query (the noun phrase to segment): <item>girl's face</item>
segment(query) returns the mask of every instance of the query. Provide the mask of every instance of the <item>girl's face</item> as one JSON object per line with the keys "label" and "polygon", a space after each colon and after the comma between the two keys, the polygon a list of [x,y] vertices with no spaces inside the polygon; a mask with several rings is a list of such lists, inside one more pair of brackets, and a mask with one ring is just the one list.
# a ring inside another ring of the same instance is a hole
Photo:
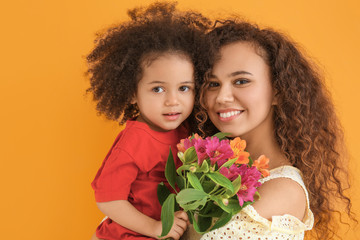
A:
{"label": "girl's face", "polygon": [[167,131],[175,129],[189,116],[193,109],[195,93],[194,70],[193,65],[185,56],[173,54],[164,54],[154,60],[148,65],[144,66],[142,77],[138,84],[136,96],[134,98],[133,103],[137,103],[140,113],[137,120],[147,123],[154,131]]}
{"label": "girl's face", "polygon": [[221,56],[220,60],[215,64],[209,78],[209,83],[205,90],[205,103],[209,117],[216,127],[222,132],[231,133],[231,137],[240,136],[246,140],[257,136],[261,137],[265,134],[272,133],[273,126],[272,121],[272,107],[275,103],[274,92],[271,85],[270,76],[270,68],[257,53],[253,45],[247,42],[235,42],[221,48],[220,52]]}

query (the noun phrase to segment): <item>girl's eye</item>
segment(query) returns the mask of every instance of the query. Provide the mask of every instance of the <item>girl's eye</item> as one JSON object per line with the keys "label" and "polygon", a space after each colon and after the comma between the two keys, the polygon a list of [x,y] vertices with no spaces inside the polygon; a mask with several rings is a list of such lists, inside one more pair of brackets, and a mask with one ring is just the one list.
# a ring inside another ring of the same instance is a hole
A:
{"label": "girl's eye", "polygon": [[249,83],[249,80],[247,79],[238,79],[234,81],[234,84],[237,85],[241,85]]}
{"label": "girl's eye", "polygon": [[208,88],[215,88],[220,86],[221,85],[217,82],[209,82],[208,84]]}
{"label": "girl's eye", "polygon": [[152,88],[152,91],[156,93],[160,93],[165,91],[164,90],[162,87],[156,87]]}
{"label": "girl's eye", "polygon": [[185,92],[189,91],[190,89],[190,87],[188,86],[181,86],[179,89],[180,91]]}

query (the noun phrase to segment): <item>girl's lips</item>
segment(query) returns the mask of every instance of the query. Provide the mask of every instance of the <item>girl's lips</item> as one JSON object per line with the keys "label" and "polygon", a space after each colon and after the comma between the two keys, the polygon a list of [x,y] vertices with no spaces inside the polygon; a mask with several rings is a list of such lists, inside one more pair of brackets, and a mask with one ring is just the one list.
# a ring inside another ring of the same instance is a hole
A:
{"label": "girl's lips", "polygon": [[167,113],[162,115],[166,118],[164,119],[166,119],[170,121],[172,121],[177,120],[180,116],[181,113],[177,112],[173,112],[175,113]]}
{"label": "girl's lips", "polygon": [[230,121],[236,118],[243,112],[245,111],[243,110],[237,110],[233,109],[231,110],[222,110],[218,112],[219,119],[222,121],[226,121],[224,122]]}

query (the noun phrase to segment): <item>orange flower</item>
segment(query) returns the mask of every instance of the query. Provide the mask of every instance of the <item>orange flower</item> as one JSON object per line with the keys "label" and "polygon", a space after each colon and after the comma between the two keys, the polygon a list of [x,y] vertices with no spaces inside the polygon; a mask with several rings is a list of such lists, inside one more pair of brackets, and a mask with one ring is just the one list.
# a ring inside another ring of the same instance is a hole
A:
{"label": "orange flower", "polygon": [[184,144],[185,139],[181,139],[180,141],[181,142],[177,144],[177,148],[179,152],[183,152],[183,154],[186,150]]}
{"label": "orange flower", "polygon": [[254,161],[252,166],[254,166],[260,171],[264,178],[270,175],[270,173],[268,169],[269,167],[269,160],[265,155],[261,155],[258,159]]}
{"label": "orange flower", "polygon": [[198,139],[202,139],[201,135],[200,137],[196,132],[193,136],[193,138]]}
{"label": "orange flower", "polygon": [[230,145],[232,149],[232,150],[237,149],[240,151],[244,151],[244,150],[246,147],[246,142],[245,140],[241,140],[240,137],[237,137],[232,140],[230,140]]}
{"label": "orange flower", "polygon": [[196,132],[193,136],[189,136],[189,137],[185,139],[181,139],[179,144],[177,144],[177,147],[179,152],[183,152],[183,153],[189,148],[195,144],[192,141],[192,139],[202,139],[201,136],[199,136]]}
{"label": "orange flower", "polygon": [[234,154],[233,154],[232,158],[237,158],[236,162],[234,163],[239,164],[246,164],[249,162],[249,158],[250,154],[249,153],[244,151],[246,147],[246,141],[244,140],[242,140],[238,137],[236,137],[236,138],[230,141],[231,150],[232,149]]}

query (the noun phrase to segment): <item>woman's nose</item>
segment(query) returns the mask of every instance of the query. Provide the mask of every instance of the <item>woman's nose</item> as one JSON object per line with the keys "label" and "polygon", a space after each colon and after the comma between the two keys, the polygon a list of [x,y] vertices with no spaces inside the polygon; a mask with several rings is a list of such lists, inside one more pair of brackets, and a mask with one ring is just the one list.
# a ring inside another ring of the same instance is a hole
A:
{"label": "woman's nose", "polygon": [[220,104],[222,104],[229,103],[234,101],[234,98],[231,87],[226,86],[222,85],[224,86],[221,86],[218,92],[218,94],[216,98],[216,102]]}

